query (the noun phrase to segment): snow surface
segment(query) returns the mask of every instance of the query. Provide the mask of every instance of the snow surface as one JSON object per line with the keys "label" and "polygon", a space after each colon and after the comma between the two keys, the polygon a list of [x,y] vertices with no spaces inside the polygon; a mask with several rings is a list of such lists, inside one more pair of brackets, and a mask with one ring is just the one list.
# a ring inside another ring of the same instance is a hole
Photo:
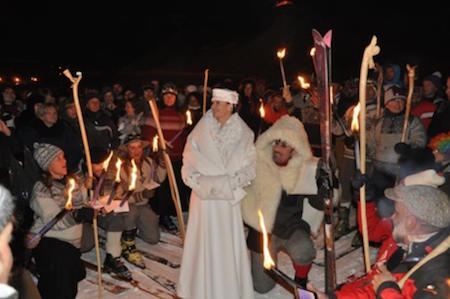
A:
{"label": "snow surface", "polygon": [[[178,278],[179,268],[174,268],[144,257],[146,267],[145,271],[126,262],[127,267],[131,270],[134,279],[139,281],[139,287],[134,287],[130,284],[112,279],[107,273],[102,275],[104,283],[111,282],[128,289],[119,294],[114,294],[104,289],[102,293],[104,299],[121,298],[176,298],[173,288]],[[354,231],[335,242],[336,256],[340,256],[342,252],[346,254],[336,260],[337,278],[338,284],[344,282],[349,275],[362,275],[364,270],[362,248],[354,249],[351,246],[351,241],[356,231]],[[166,232],[162,232],[161,237],[161,242],[155,245],[150,245],[137,238],[137,248],[144,252],[148,252],[171,261],[174,265],[179,265],[181,260],[182,252],[181,239],[177,236]],[[318,252],[309,276],[310,280],[318,290],[324,290],[324,279],[323,254],[323,240],[321,233],[315,241]],[[98,298],[97,272],[87,268],[87,277],[79,283],[77,299]],[[277,285],[276,287],[266,294],[260,294],[255,292],[255,299],[264,299],[293,298],[292,294],[281,286]],[[278,256],[278,268],[290,277],[294,277],[294,271],[290,260],[286,254],[280,253]],[[95,249],[81,255],[83,259],[96,264]],[[172,282],[172,285],[167,288],[162,286],[157,282],[149,277],[149,276],[161,282]],[[377,248],[371,247],[371,259],[373,263],[376,256]],[[104,260],[105,252],[101,249],[101,262]],[[100,235],[104,234],[100,229]]]}

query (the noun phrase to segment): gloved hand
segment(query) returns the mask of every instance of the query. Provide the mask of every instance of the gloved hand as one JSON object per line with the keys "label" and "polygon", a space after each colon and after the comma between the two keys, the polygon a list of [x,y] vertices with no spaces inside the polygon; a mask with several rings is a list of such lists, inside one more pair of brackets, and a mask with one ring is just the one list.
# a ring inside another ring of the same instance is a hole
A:
{"label": "gloved hand", "polygon": [[367,175],[365,174],[363,175],[360,170],[361,169],[357,169],[351,179],[351,184],[353,189],[357,189],[359,190],[363,185],[367,185],[368,181],[369,181]]}
{"label": "gloved hand", "polygon": [[332,188],[331,183],[329,179],[329,175],[328,171],[329,171],[326,167],[322,159],[320,159],[318,163],[315,177],[318,190],[318,196],[321,198],[331,198],[331,190]]}
{"label": "gloved hand", "polygon": [[84,208],[73,210],[72,214],[76,222],[81,223],[92,223],[92,222],[94,215],[94,209],[90,208],[82,207]]}
{"label": "gloved hand", "polygon": [[359,191],[360,193],[360,188],[365,185],[366,202],[367,201],[368,202],[373,200],[376,199],[376,191],[375,187],[373,183],[370,183],[368,176],[366,174],[362,174],[360,170],[358,168],[355,173],[352,177],[351,179],[351,183],[354,195],[356,200],[359,200],[360,196]]}
{"label": "gloved hand", "polygon": [[86,177],[84,181],[84,185],[86,189],[91,190],[93,189],[93,184],[94,180],[93,177],[88,177],[90,176]]}

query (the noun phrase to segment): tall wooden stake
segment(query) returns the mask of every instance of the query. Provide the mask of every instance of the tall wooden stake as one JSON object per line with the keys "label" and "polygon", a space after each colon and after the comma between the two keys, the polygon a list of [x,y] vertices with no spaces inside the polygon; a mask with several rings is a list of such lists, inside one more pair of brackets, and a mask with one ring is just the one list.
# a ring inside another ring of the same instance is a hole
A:
{"label": "tall wooden stake", "polygon": [[407,65],[408,79],[408,84],[409,84],[408,88],[408,92],[406,104],[405,116],[402,131],[401,142],[405,142],[406,138],[406,134],[408,125],[408,122],[411,106],[412,97],[414,89],[414,84],[415,70],[416,66],[411,67],[408,63]]}
{"label": "tall wooden stake", "polygon": [[[359,91],[360,115],[359,113],[360,121],[360,157],[361,161],[360,165],[362,174],[366,174],[366,100],[366,89],[368,68],[374,68],[375,66],[373,59],[373,56],[377,55],[380,51],[380,47],[376,45],[377,40],[376,36],[373,36],[370,44],[366,47],[364,52],[360,70]],[[362,222],[362,229],[365,267],[367,274],[370,270],[370,264],[368,232],[367,224],[365,186],[363,185],[360,189],[361,218]]]}
{"label": "tall wooden stake", "polygon": [[[81,80],[82,76],[81,72],[77,73],[77,77],[75,79],[67,68],[63,73],[72,83],[72,88],[74,100],[76,111],[84,148],[88,173],[89,177],[93,177],[92,165],[91,160],[89,146],[83,117],[78,94],[78,85]],[[97,220],[98,212],[95,208],[94,213],[93,222],[95,246],[97,262],[98,282],[98,298],[102,298],[102,274],[100,253],[98,235],[98,227]],[[90,194],[90,198],[93,199],[93,193],[91,189]]]}
{"label": "tall wooden stake", "polygon": [[206,69],[204,72],[204,77],[203,94],[203,106],[202,115],[205,115],[206,111],[207,98],[207,94],[208,80],[209,69]]}
{"label": "tall wooden stake", "polygon": [[159,111],[153,99],[148,101],[156,125],[162,151],[165,163],[170,186],[171,194],[174,204],[176,210],[179,227],[183,243],[185,238],[185,232],[184,221],[181,206],[178,188],[174,173],[173,167],[169,156],[166,150],[166,143],[161,127],[159,119]]}

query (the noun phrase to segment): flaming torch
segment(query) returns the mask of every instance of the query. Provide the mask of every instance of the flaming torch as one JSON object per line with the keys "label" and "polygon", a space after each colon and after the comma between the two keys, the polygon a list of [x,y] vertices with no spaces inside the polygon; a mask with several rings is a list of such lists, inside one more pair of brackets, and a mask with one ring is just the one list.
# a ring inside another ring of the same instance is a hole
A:
{"label": "flaming torch", "polygon": [[351,129],[353,133],[354,141],[354,152],[356,167],[356,169],[360,169],[360,157],[359,140],[358,135],[359,129],[359,125],[358,120],[360,109],[360,103],[359,103],[354,107],[352,120],[351,125]]}
{"label": "flaming torch", "polygon": [[152,151],[154,152],[158,152],[158,146],[159,138],[157,134],[153,137],[152,142]]}
{"label": "flaming torch", "polygon": [[95,204],[99,197],[102,186],[103,186],[106,175],[106,171],[109,165],[111,159],[113,155],[113,151],[112,150],[110,154],[108,157],[103,163],[103,169],[95,189],[93,198],[92,202],[92,206]]}
{"label": "flaming torch", "polygon": [[121,180],[120,175],[120,173],[122,162],[120,158],[118,158],[115,165],[116,169],[116,174],[114,183],[110,194],[107,203],[107,205],[110,205],[115,195],[117,189],[119,185]]}
{"label": "flaming torch", "polygon": [[302,89],[308,90],[310,87],[310,83],[306,82],[302,76],[298,76],[297,78],[299,82]]}
{"label": "flaming torch", "polygon": [[131,161],[132,164],[131,179],[128,189],[128,190],[124,197],[122,199],[120,203],[120,207],[122,207],[124,204],[134,192],[136,186],[137,174],[137,167],[133,158]]}
{"label": "flaming torch", "polygon": [[284,56],[285,58],[286,49],[284,48],[277,51],[277,57],[279,58],[280,64],[280,69],[282,77],[283,85],[285,88],[287,85],[286,78],[284,69],[283,60]]}
{"label": "flaming torch", "polygon": [[272,275],[276,278],[281,280],[283,283],[287,284],[290,289],[294,291],[298,288],[301,288],[297,283],[277,268],[270,254],[269,247],[268,237],[265,225],[263,216],[261,210],[258,210],[259,223],[263,234],[263,257],[264,255],[263,265],[266,271],[267,272]]}
{"label": "flaming torch", "polygon": [[31,238],[28,242],[30,246],[45,235],[56,223],[64,217],[66,213],[72,210],[72,195],[73,191],[75,188],[75,181],[72,177],[70,180],[69,178],[69,186],[67,192],[67,200],[65,206],[58,214],[39,230],[39,232]]}
{"label": "flaming torch", "polygon": [[263,122],[263,120],[265,116],[264,102],[263,102],[262,98],[259,99],[260,105],[260,106],[258,110],[259,111],[260,119],[259,124],[257,138],[261,134]]}
{"label": "flaming torch", "polygon": [[191,125],[193,124],[191,111],[188,109],[186,112],[186,121],[187,125]]}

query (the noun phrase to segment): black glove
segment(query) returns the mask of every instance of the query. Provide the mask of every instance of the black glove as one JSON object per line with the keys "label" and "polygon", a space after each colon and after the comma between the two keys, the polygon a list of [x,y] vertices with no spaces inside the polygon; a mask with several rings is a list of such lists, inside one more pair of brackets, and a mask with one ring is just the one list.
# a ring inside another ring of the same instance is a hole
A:
{"label": "black glove", "polygon": [[92,223],[94,215],[94,209],[84,207],[80,209],[74,209],[72,213],[74,218],[76,222],[81,223]]}
{"label": "black glove", "polygon": [[365,185],[366,202],[367,201],[368,202],[373,200],[376,199],[376,190],[374,184],[370,183],[369,179],[366,174],[362,174],[360,170],[358,168],[355,173],[352,177],[351,179],[351,183],[354,195],[356,200],[359,200],[360,195],[359,192],[361,187]]}
{"label": "black glove", "polygon": [[331,189],[332,189],[328,171],[329,171],[326,167],[322,159],[320,159],[318,164],[317,166],[316,175],[315,177],[318,190],[318,194],[319,198],[330,198],[331,196]]}

